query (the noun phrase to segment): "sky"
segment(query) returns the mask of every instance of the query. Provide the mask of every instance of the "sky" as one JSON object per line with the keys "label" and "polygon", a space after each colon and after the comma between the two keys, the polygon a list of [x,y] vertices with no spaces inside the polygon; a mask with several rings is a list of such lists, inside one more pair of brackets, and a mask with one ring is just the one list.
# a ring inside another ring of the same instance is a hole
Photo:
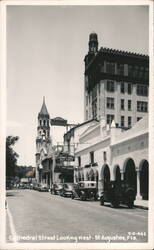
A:
{"label": "sky", "polygon": [[[35,162],[37,127],[38,122],[37,117],[42,105],[44,95],[47,108],[51,118],[60,117],[67,119],[69,123],[79,123],[83,122],[84,106],[84,58],[88,51],[88,46],[89,34],[94,31],[98,34],[99,47],[105,47],[140,53],[143,54],[148,54],[148,28],[148,6],[44,6],[26,6],[8,6],[7,9],[7,135],[19,136],[20,138],[14,149],[19,154],[18,165],[30,165],[35,166]],[[64,128],[52,127],[51,132],[53,143],[62,142],[63,138]]]}

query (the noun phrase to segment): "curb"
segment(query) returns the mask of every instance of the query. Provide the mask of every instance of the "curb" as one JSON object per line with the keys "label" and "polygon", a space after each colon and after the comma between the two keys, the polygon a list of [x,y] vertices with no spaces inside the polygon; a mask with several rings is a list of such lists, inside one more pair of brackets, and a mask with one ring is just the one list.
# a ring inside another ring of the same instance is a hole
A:
{"label": "curb", "polygon": [[149,208],[145,206],[141,205],[135,205],[134,203],[134,207],[146,210],[150,209]]}

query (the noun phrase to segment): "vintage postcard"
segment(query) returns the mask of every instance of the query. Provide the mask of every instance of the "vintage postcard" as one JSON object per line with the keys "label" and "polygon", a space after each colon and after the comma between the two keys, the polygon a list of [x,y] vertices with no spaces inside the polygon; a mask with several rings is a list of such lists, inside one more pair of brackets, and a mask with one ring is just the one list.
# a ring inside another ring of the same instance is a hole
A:
{"label": "vintage postcard", "polygon": [[123,1],[58,0],[52,1],[26,1],[2,0],[1,5],[1,117],[1,195],[2,199],[1,210],[2,217],[0,249],[154,249],[154,187],[153,182],[154,174],[153,163],[154,129],[153,32],[153,1],[149,0]]}

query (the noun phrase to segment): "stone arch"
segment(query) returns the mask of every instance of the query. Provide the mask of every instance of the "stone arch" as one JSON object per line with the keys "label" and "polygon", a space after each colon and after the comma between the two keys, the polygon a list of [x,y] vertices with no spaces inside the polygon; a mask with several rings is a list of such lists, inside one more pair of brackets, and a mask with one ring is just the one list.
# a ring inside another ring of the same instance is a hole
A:
{"label": "stone arch", "polygon": [[102,167],[101,172],[101,181],[105,191],[106,189],[107,191],[108,187],[110,180],[110,170],[108,165],[106,164],[105,163]]}
{"label": "stone arch", "polygon": [[143,198],[141,199],[148,200],[149,196],[149,165],[148,161],[144,159],[145,160],[142,160],[139,166],[140,174],[140,193],[142,197]]}
{"label": "stone arch", "polygon": [[133,159],[131,158],[129,158],[125,160],[123,168],[124,170],[124,181],[126,185],[135,189],[135,193],[137,190],[137,176],[135,167],[135,163]]}
{"label": "stone arch", "polygon": [[89,173],[87,171],[86,175],[86,179],[87,181],[90,180]]}

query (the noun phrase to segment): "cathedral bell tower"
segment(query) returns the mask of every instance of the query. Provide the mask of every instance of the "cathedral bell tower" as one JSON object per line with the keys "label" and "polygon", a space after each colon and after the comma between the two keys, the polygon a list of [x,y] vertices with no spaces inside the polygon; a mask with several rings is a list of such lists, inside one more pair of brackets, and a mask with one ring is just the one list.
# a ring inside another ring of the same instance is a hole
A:
{"label": "cathedral bell tower", "polygon": [[45,102],[45,98],[43,98],[43,103],[40,111],[38,115],[38,124],[37,129],[36,146],[36,178],[38,182],[39,175],[38,177],[39,167],[41,163],[40,153],[42,148],[45,148],[48,153],[48,151],[51,143],[50,132],[50,118]]}

